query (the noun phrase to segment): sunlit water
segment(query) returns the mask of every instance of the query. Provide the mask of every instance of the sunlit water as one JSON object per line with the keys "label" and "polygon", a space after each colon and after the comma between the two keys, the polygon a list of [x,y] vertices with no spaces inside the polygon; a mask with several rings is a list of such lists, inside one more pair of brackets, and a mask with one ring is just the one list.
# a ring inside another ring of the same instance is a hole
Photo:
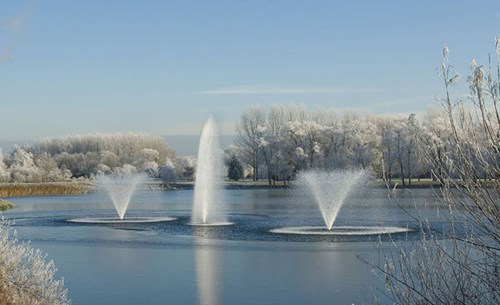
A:
{"label": "sunlit water", "polygon": [[[379,245],[376,237],[304,236],[271,233],[272,228],[323,225],[323,219],[315,204],[292,190],[231,190],[225,191],[228,219],[236,225],[225,227],[195,227],[189,226],[194,191],[148,192],[136,192],[127,215],[146,217],[177,217],[175,221],[152,224],[108,224],[96,225],[68,223],[68,219],[112,215],[117,213],[109,206],[107,195],[23,197],[9,199],[17,208],[4,214],[10,219],[17,218],[15,225],[19,238],[31,240],[33,246],[41,248],[54,261],[65,281],[74,304],[352,304],[371,303],[371,297],[377,288],[383,288],[383,282],[373,274],[370,267],[360,261],[358,256],[370,261],[379,259],[377,247],[391,248],[388,237]],[[336,225],[417,227],[408,215],[388,199],[384,190],[367,190],[347,200],[337,216]],[[415,205],[427,208],[419,210],[435,225],[440,226],[447,224],[443,212],[432,200],[432,190],[416,190],[411,196],[405,195],[399,202],[411,210]],[[400,240],[415,240],[415,235],[404,233],[392,237]]]}

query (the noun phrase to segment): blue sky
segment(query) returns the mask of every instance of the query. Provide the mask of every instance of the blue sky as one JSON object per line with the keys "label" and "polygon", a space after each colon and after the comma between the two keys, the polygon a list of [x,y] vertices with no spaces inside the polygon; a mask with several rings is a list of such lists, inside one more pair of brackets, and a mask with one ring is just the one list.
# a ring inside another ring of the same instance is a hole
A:
{"label": "blue sky", "polygon": [[[449,45],[451,62],[464,77],[468,74],[470,61],[475,57],[480,64],[486,64],[488,53],[494,54],[494,37],[500,34],[500,3],[496,1],[280,1],[94,1],[47,0],[29,1],[1,0],[0,5],[0,140],[21,140],[100,132],[143,132],[156,135],[198,134],[209,113],[216,115],[224,134],[230,134],[242,111],[250,106],[293,103],[306,105],[310,109],[329,106],[338,109],[358,109],[375,113],[402,113],[421,112],[435,104],[433,95],[442,93],[442,81],[436,73],[444,44]],[[467,92],[464,86],[456,89],[458,95]]]}

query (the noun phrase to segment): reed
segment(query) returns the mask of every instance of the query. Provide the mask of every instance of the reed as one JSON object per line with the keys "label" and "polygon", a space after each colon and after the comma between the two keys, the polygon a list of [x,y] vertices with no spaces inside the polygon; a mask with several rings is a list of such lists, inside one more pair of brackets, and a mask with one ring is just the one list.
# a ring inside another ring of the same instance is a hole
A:
{"label": "reed", "polygon": [[75,182],[57,182],[35,183],[0,183],[0,196],[5,197],[28,196],[50,195],[81,194],[85,194],[93,191],[95,187],[93,183],[84,181],[79,181]]}

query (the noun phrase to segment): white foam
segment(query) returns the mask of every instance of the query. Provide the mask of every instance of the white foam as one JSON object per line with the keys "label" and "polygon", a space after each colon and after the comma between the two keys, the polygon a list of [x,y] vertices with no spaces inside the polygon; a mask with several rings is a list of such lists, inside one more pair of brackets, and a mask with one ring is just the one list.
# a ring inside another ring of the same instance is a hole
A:
{"label": "white foam", "polygon": [[326,227],[312,226],[304,226],[300,227],[286,227],[274,229],[270,230],[271,233],[284,234],[307,235],[326,235],[349,236],[362,236],[371,235],[392,234],[408,232],[414,231],[412,229],[400,227],[384,226],[343,226],[333,227],[332,230],[327,230]]}
{"label": "white foam", "polygon": [[121,219],[114,217],[97,217],[95,218],[91,217],[86,218],[82,218],[72,219],[67,220],[68,222],[79,223],[102,224],[112,224],[135,223],[147,223],[164,222],[176,220],[176,218],[172,217],[130,217]]}

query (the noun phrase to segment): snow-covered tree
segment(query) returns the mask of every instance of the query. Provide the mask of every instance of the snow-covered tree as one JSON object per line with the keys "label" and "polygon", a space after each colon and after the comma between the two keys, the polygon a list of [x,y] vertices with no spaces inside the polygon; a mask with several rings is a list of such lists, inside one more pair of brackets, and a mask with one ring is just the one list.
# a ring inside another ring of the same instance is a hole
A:
{"label": "snow-covered tree", "polygon": [[22,183],[29,182],[42,182],[42,173],[38,167],[36,166],[33,158],[33,154],[20,147],[16,147],[12,153],[12,164],[10,168],[13,183],[14,182]]}
{"label": "snow-covered tree", "polygon": [[7,167],[7,166],[4,161],[4,156],[1,150],[0,148],[0,183],[10,182],[10,172]]}
{"label": "snow-covered tree", "polygon": [[396,157],[397,153],[395,149],[396,136],[394,130],[397,124],[396,123],[397,118],[393,116],[379,116],[377,120],[377,128],[379,135],[381,139],[380,151],[381,155],[381,177],[386,181],[392,181],[392,179],[396,162]]}
{"label": "snow-covered tree", "polygon": [[377,132],[373,117],[369,116],[362,116],[361,114],[354,112],[345,112],[343,118],[342,125],[344,141],[343,142],[343,146],[345,150],[345,155],[351,159],[349,163],[351,167],[369,168],[371,166],[380,159],[378,156],[379,151],[378,147],[380,144],[381,139]]}
{"label": "snow-covered tree", "polygon": [[121,167],[116,167],[113,172],[115,175],[120,176],[131,176],[138,172],[137,171],[137,170],[133,165],[129,164],[125,164]]}
{"label": "snow-covered tree", "polygon": [[54,159],[50,157],[47,153],[43,153],[35,158],[35,164],[38,168],[41,174],[42,178],[42,182],[54,182],[67,180],[71,178],[71,172],[67,169],[58,167]]}
{"label": "snow-covered tree", "polygon": [[177,178],[177,172],[175,164],[173,160],[169,159],[167,159],[164,164],[160,167],[160,177],[161,177],[163,181],[167,183],[176,182]]}
{"label": "snow-covered tree", "polygon": [[55,139],[44,139],[27,150],[35,156],[47,154],[56,161],[58,167],[70,170],[73,177],[85,177],[89,178],[97,173],[111,173],[117,171],[122,171],[125,165],[132,165],[136,170],[143,171],[147,171],[153,175],[157,175],[159,164],[161,164],[168,158],[172,160],[175,164],[176,168],[180,168],[181,161],[175,152],[167,147],[164,139],[143,134],[129,133],[125,134],[120,133],[116,134],[98,134],[83,136],[78,135]]}
{"label": "snow-covered tree", "polygon": [[421,137],[423,145],[426,147],[426,152],[429,156],[427,159],[427,165],[433,178],[443,177],[442,169],[448,167],[452,161],[452,158],[450,154],[450,131],[451,133],[450,122],[447,120],[446,113],[442,110],[434,108],[429,108],[424,118],[423,128]]}
{"label": "snow-covered tree", "polygon": [[67,296],[67,292],[62,279],[59,280],[55,278],[57,269],[52,261],[47,261],[41,251],[33,248],[28,244],[20,242],[12,231],[4,221],[0,219],[0,288],[1,304],[47,304],[60,305],[71,304]]}
{"label": "snow-covered tree", "polygon": [[105,173],[110,170],[120,166],[120,159],[116,154],[111,151],[107,150],[105,150],[100,152],[100,161],[99,166],[106,170],[101,170]]}
{"label": "snow-covered tree", "polygon": [[[428,112],[422,125],[421,137],[425,146],[421,153],[433,175],[441,184],[442,196],[438,199],[449,211],[446,220],[450,227],[440,228],[439,234],[428,224],[427,219],[419,218],[421,239],[411,247],[397,248],[392,254],[388,254],[383,265],[378,267],[384,276],[388,294],[396,304],[497,304],[500,299],[500,292],[498,288],[500,259],[500,214],[498,204],[500,197],[500,164],[499,160],[500,144],[500,114],[497,103],[500,99],[500,36],[496,36],[497,67],[494,74],[491,67],[486,71],[473,61],[471,75],[468,79],[470,88],[469,107],[464,106],[465,100],[451,98],[450,89],[459,78],[448,61],[449,51],[445,46],[439,71],[444,83],[444,96],[439,99],[443,107],[439,110],[432,110]],[[443,243],[443,235],[447,239]]]}
{"label": "snow-covered tree", "polygon": [[301,121],[295,120],[297,121],[291,121],[287,123],[287,131],[293,144],[296,146],[296,155],[300,168],[304,170],[315,167],[317,166],[322,153],[321,140],[321,136],[325,129],[325,127],[314,121],[308,120]]}
{"label": "snow-covered tree", "polygon": [[260,108],[254,107],[247,110],[241,115],[240,120],[236,127],[236,144],[241,148],[241,152],[240,156],[246,164],[250,165],[253,169],[253,180],[259,180],[259,170],[262,146],[261,139],[262,141],[265,122],[265,112]]}
{"label": "snow-covered tree", "polygon": [[242,165],[241,164],[235,155],[232,155],[227,162],[227,176],[230,180],[234,180],[237,181],[243,178],[243,174],[244,174]]}
{"label": "snow-covered tree", "polygon": [[158,167],[159,152],[155,149],[148,148],[144,148],[141,152],[140,157],[136,164],[137,164],[137,168],[141,170],[146,171],[152,176],[156,176],[158,175],[159,165]]}

